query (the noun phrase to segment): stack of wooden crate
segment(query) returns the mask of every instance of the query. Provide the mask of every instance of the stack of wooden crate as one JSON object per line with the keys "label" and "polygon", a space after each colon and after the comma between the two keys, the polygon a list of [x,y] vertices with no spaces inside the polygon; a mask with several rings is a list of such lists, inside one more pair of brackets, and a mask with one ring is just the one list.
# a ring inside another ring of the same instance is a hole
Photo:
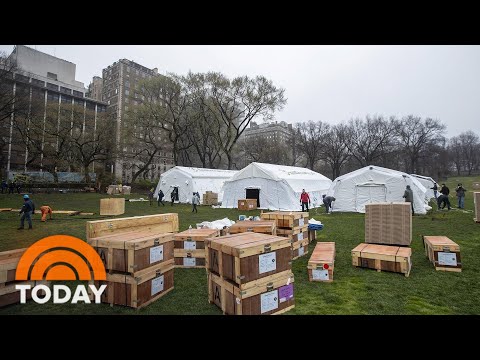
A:
{"label": "stack of wooden crate", "polygon": [[214,229],[189,229],[174,235],[174,247],[175,267],[180,268],[205,268],[205,257],[206,257],[204,240],[207,238],[218,237],[220,234],[220,230]]}
{"label": "stack of wooden crate", "polygon": [[257,209],[257,200],[255,199],[239,199],[238,202],[238,210],[248,211]]}
{"label": "stack of wooden crate", "polygon": [[333,282],[333,276],[335,256],[335,242],[318,242],[308,262],[307,270],[309,279],[310,281]]}
{"label": "stack of wooden crate", "polygon": [[474,198],[475,216],[474,221],[478,223],[480,223],[480,192],[474,192]]}
{"label": "stack of wooden crate", "polygon": [[218,306],[224,314],[235,315],[244,315],[277,314],[285,312],[293,308],[295,303],[293,286],[294,278],[291,270],[292,256],[290,240],[284,237],[250,232],[247,232],[214,238],[205,239],[207,258],[206,264],[208,276],[209,302]]}
{"label": "stack of wooden crate", "polygon": [[423,236],[425,251],[427,258],[433,263],[436,270],[445,271],[461,272],[462,264],[460,254],[460,246],[449,238],[444,236]]}
{"label": "stack of wooden crate", "polygon": [[217,205],[218,203],[218,194],[211,191],[206,191],[203,195],[202,205]]}
{"label": "stack of wooden crate", "polygon": [[107,281],[94,281],[97,287],[105,283],[107,284],[107,288],[102,295],[102,302],[114,305],[122,305],[137,308],[143,307],[158,299],[173,289],[174,285],[174,232],[178,232],[178,214],[169,213],[163,214],[94,221],[87,222],[87,242],[96,249],[104,263],[107,273]]}
{"label": "stack of wooden crate", "polygon": [[246,232],[252,232],[268,234],[273,235],[277,235],[276,228],[276,222],[273,220],[269,220],[265,221],[261,220],[259,221],[238,221],[229,228],[230,234],[234,234]]}
{"label": "stack of wooden crate", "polygon": [[[15,281],[15,275],[18,263],[26,250],[28,249],[25,248],[1,252],[0,253],[0,308],[11,304],[20,303],[20,290],[17,290],[15,286],[20,284],[33,286],[40,284],[49,285],[49,282],[45,281]],[[31,299],[31,290],[26,290],[26,300]],[[41,292],[40,295],[44,295]]]}
{"label": "stack of wooden crate", "polygon": [[100,215],[121,215],[125,213],[125,198],[103,198],[105,199],[100,199]]}
{"label": "stack of wooden crate", "polygon": [[376,269],[378,271],[387,271],[403,273],[405,276],[409,276],[411,268],[411,249],[407,246],[410,246],[412,239],[412,227],[411,204],[404,202],[397,203],[378,203],[365,205],[365,243],[359,245],[352,250],[352,262],[353,266]]}
{"label": "stack of wooden crate", "polygon": [[308,231],[309,212],[289,212],[277,211],[275,212],[261,213],[261,219],[266,220],[275,220],[277,227],[277,235],[289,238],[292,242],[293,259],[296,259],[308,253],[308,246],[309,242]]}

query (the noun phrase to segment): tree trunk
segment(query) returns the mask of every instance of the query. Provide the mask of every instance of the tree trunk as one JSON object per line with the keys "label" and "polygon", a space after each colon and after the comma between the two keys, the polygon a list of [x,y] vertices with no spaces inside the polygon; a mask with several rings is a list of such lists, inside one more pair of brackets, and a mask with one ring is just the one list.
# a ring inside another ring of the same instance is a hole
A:
{"label": "tree trunk", "polygon": [[84,165],[85,181],[86,184],[89,185],[91,181],[89,174],[88,168],[89,166],[89,164],[85,164],[87,165]]}

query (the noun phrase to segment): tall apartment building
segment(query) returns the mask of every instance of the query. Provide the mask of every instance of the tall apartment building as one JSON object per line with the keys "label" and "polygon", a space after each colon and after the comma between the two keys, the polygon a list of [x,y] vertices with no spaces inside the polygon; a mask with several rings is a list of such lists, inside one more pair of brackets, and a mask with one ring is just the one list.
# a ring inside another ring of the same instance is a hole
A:
{"label": "tall apartment building", "polygon": [[[135,90],[139,82],[144,79],[159,76],[157,68],[150,69],[132,61],[125,59],[121,59],[102,70],[103,84],[102,99],[107,102],[109,111],[111,111],[116,121],[116,143],[121,155],[115,162],[113,171],[117,179],[121,179],[124,182],[130,182],[135,169],[134,170],[135,160],[127,160],[126,153],[132,153],[132,149],[125,148],[122,144],[121,132],[122,124],[126,119],[125,114],[129,107],[136,105],[141,96]],[[161,177],[159,175],[174,166],[173,161],[173,154],[170,149],[157,156],[149,171],[149,177],[153,179]],[[141,142],[138,146],[142,146]]]}
{"label": "tall apartment building", "polygon": [[248,141],[252,139],[264,138],[270,141],[281,142],[286,142],[292,130],[292,124],[288,124],[283,121],[279,122],[258,124],[252,121],[249,128],[246,129],[244,133],[244,140]]}
{"label": "tall apartment building", "polygon": [[91,83],[89,84],[87,92],[85,96],[98,101],[102,101],[103,80],[101,77],[95,76],[94,76]]}
{"label": "tall apartment building", "polygon": [[[17,45],[9,57],[9,61],[16,61],[17,69],[13,75],[3,86],[11,87],[12,94],[20,96],[24,99],[28,99],[28,111],[32,111],[32,104],[35,104],[35,116],[31,116],[31,121],[41,122],[33,124],[39,128],[47,121],[71,121],[75,112],[76,118],[83,119],[83,129],[95,128],[98,113],[106,112],[107,103],[85,97],[86,90],[83,83],[75,80],[76,65],[70,62],[22,45]],[[0,126],[3,143],[7,145],[2,147],[2,168],[8,172],[12,170],[21,171],[42,171],[49,158],[44,158],[44,146],[45,138],[40,139],[42,152],[38,157],[33,158],[29,157],[28,148],[18,140],[21,136],[15,126],[17,119],[23,115],[16,111],[12,114],[10,121],[4,121]],[[57,169],[62,172],[69,169]]]}

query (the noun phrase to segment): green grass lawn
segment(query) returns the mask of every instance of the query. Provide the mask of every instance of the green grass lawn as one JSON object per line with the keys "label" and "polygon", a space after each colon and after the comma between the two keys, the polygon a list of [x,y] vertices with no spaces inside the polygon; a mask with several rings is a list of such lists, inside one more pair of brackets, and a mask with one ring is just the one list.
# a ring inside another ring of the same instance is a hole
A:
{"label": "green grass lawn", "polygon": [[[450,211],[433,211],[426,215],[413,217],[412,270],[409,278],[397,273],[391,273],[353,267],[351,263],[351,250],[364,240],[364,214],[350,213],[324,215],[323,208],[310,211],[310,216],[325,223],[324,230],[317,232],[318,241],[334,241],[336,245],[336,257],[334,279],[333,283],[308,282],[306,266],[315,243],[310,244],[308,255],[294,261],[296,308],[285,314],[480,314],[480,225],[473,222],[473,202],[471,190],[467,194],[464,211],[456,209],[454,190],[457,182],[462,182],[469,191],[473,181],[479,181],[480,177],[461,178],[451,177],[447,183],[453,193],[451,200],[454,209]],[[73,305],[48,303],[40,306],[31,301],[24,305],[13,305],[0,310],[0,314],[221,314],[220,310],[207,302],[207,281],[205,269],[175,269],[175,289],[157,301],[140,310],[102,304],[83,304]],[[32,198],[38,208],[45,202],[57,210],[78,210],[97,213],[91,216],[79,216],[55,215],[53,221],[41,223],[39,214],[34,216],[33,230],[18,231],[19,217],[15,212],[0,212],[0,251],[25,247],[46,236],[57,234],[66,234],[85,239],[85,221],[99,219],[99,199],[108,196],[95,194],[33,194]],[[178,212],[181,231],[202,221],[209,221],[227,217],[232,220],[245,213],[234,209],[216,209],[200,206],[198,214],[191,214],[191,206],[183,205],[149,206],[149,202],[127,202],[124,216],[135,216],[169,212]],[[446,235],[460,245],[463,269],[461,273],[435,271],[423,253],[421,235]],[[23,201],[20,195],[0,195],[0,208],[7,207],[20,208]],[[147,197],[134,193],[130,198]],[[258,215],[260,211],[250,211],[250,215]]]}

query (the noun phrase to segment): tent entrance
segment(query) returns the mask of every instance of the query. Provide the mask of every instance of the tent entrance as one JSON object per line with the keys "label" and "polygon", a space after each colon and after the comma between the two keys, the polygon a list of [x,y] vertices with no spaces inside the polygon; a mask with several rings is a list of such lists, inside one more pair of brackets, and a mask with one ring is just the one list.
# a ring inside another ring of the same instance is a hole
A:
{"label": "tent entrance", "polygon": [[356,185],[356,197],[355,195],[356,202],[356,211],[364,213],[365,211],[365,204],[374,203],[386,202],[386,188],[384,184],[367,184],[363,185]]}
{"label": "tent entrance", "polygon": [[260,195],[260,189],[246,189],[246,199],[256,199],[257,201],[257,206],[259,209],[260,205],[260,198],[259,193]]}
{"label": "tent entrance", "polygon": [[174,186],[172,190],[173,193],[174,191],[174,201],[179,201],[179,190],[178,186]]}

